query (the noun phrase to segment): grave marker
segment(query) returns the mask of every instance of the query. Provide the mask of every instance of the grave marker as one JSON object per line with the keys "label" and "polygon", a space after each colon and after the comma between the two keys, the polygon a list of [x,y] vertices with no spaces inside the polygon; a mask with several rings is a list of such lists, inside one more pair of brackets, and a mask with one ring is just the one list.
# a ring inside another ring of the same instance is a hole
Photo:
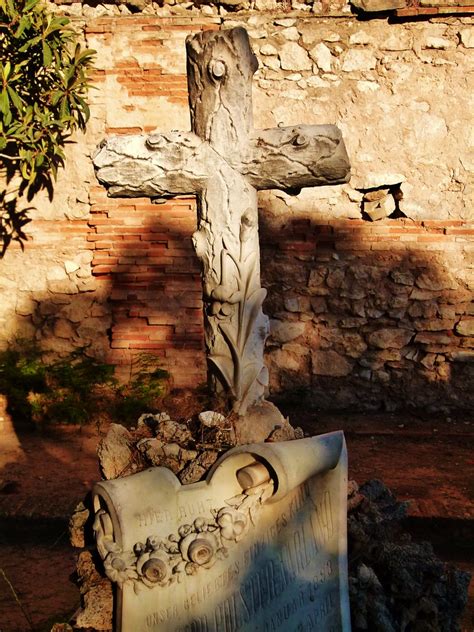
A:
{"label": "grave marker", "polygon": [[348,632],[350,628],[348,596],[346,543],[347,479],[346,449],[342,432],[288,442],[256,444],[234,448],[218,461],[205,481],[185,486],[166,468],[154,468],[125,478],[97,483],[93,493],[96,540],[108,577],[118,584],[116,628],[118,632],[282,632],[295,631]]}

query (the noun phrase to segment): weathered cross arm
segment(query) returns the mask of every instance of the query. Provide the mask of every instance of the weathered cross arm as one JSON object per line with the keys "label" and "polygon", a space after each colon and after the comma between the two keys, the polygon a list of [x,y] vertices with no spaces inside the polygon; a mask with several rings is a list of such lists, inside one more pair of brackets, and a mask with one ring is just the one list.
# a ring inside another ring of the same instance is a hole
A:
{"label": "weathered cross arm", "polygon": [[202,192],[217,171],[230,166],[248,179],[250,184],[257,189],[289,189],[323,185],[333,185],[347,182],[349,178],[349,161],[340,130],[334,125],[300,125],[290,127],[256,130],[249,140],[248,152],[240,163],[225,160],[206,142],[193,133],[170,132],[166,134],[138,135],[128,135],[112,137],[102,144],[94,158],[98,179],[107,187],[111,196],[152,197],[194,194]]}
{"label": "weathered cross arm", "polygon": [[340,130],[334,125],[298,125],[296,126],[256,130],[249,140],[249,155],[244,157],[237,169],[246,176],[253,186],[259,190],[266,189],[280,189],[284,190],[323,185],[333,185],[345,183],[350,179],[350,164]]}

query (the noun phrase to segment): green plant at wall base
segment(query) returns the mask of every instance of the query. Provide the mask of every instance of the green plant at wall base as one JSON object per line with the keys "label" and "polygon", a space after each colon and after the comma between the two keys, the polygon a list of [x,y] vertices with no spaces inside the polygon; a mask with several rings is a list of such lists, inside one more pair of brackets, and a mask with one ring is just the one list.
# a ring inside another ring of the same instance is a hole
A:
{"label": "green plant at wall base", "polygon": [[131,364],[129,379],[127,383],[118,387],[115,401],[114,416],[123,423],[128,425],[136,422],[140,413],[153,412],[156,405],[156,401],[165,394],[169,373],[157,366],[157,358],[153,354],[143,353],[136,355]]}
{"label": "green plant at wall base", "polygon": [[85,424],[100,415],[112,420],[128,424],[134,423],[142,413],[152,411],[158,398],[165,393],[165,381],[168,377],[168,373],[157,367],[157,358],[147,354],[136,359],[130,380],[126,385],[119,384],[114,374],[115,366],[101,362],[86,355],[86,349],[80,349],[61,359],[48,362],[40,348],[33,342],[18,339],[15,345],[0,353],[0,394],[7,396],[8,410],[14,419],[33,423],[40,426],[50,423],[62,423]]}
{"label": "green plant at wall base", "polygon": [[0,196],[0,249],[3,253],[12,239],[22,243],[27,239],[23,229],[28,220],[29,208],[18,209],[18,199],[24,195],[29,201],[40,189],[46,189],[52,198],[53,184],[59,167],[64,166],[64,148],[74,130],[84,130],[90,114],[86,99],[89,86],[88,77],[95,51],[84,49],[77,43],[77,36],[68,19],[50,14],[40,0],[0,0],[0,173],[6,185]]}

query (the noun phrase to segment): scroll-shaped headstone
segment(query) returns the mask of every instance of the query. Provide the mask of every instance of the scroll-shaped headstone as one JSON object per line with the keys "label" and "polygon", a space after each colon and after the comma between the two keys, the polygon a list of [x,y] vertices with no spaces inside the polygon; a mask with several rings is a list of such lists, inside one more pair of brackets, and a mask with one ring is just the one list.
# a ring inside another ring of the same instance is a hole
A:
{"label": "scroll-shaped headstone", "polygon": [[192,132],[173,132],[160,134],[111,137],[102,144],[94,158],[98,179],[107,186],[110,196],[163,198],[186,194],[197,194],[198,228],[193,237],[196,253],[202,263],[205,312],[205,337],[211,382],[217,392],[226,391],[235,412],[243,416],[249,408],[262,402],[268,381],[268,372],[263,360],[265,339],[268,333],[268,319],[261,309],[267,291],[261,288],[258,225],[257,190],[266,189],[294,190],[303,187],[338,184],[348,182],[350,167],[341,131],[335,125],[300,125],[254,131],[252,120],[252,78],[259,64],[251,49],[246,31],[242,27],[218,32],[202,32],[187,38],[188,82]]}
{"label": "scroll-shaped headstone", "polygon": [[346,449],[342,431],[289,442],[246,445],[231,450],[218,461],[205,481],[185,486],[166,468],[153,468],[125,478],[98,483],[94,488],[95,530],[98,548],[108,577],[118,584],[116,611],[118,632],[245,632],[301,631],[348,632],[350,628],[346,556],[347,472]]}

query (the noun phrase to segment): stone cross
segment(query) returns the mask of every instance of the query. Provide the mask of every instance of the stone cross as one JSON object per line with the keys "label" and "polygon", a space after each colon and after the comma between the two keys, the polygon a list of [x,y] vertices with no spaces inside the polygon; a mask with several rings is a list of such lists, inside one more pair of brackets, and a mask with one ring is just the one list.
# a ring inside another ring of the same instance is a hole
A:
{"label": "stone cross", "polygon": [[192,132],[172,132],[160,134],[111,137],[101,145],[94,158],[98,179],[107,186],[110,196],[163,198],[186,194],[197,195],[198,228],[193,237],[194,247],[203,267],[203,288],[205,307],[205,336],[210,377],[215,391],[227,393],[236,414],[244,415],[248,408],[263,401],[269,375],[264,363],[264,344],[270,327],[261,307],[267,292],[260,285],[257,190],[268,189],[297,190],[303,187],[344,183],[348,181],[350,166],[341,133],[334,125],[301,125],[254,131],[252,123],[252,77],[258,67],[257,59],[250,47],[247,33],[242,27],[229,30],[202,32],[187,38],[187,63]]}

